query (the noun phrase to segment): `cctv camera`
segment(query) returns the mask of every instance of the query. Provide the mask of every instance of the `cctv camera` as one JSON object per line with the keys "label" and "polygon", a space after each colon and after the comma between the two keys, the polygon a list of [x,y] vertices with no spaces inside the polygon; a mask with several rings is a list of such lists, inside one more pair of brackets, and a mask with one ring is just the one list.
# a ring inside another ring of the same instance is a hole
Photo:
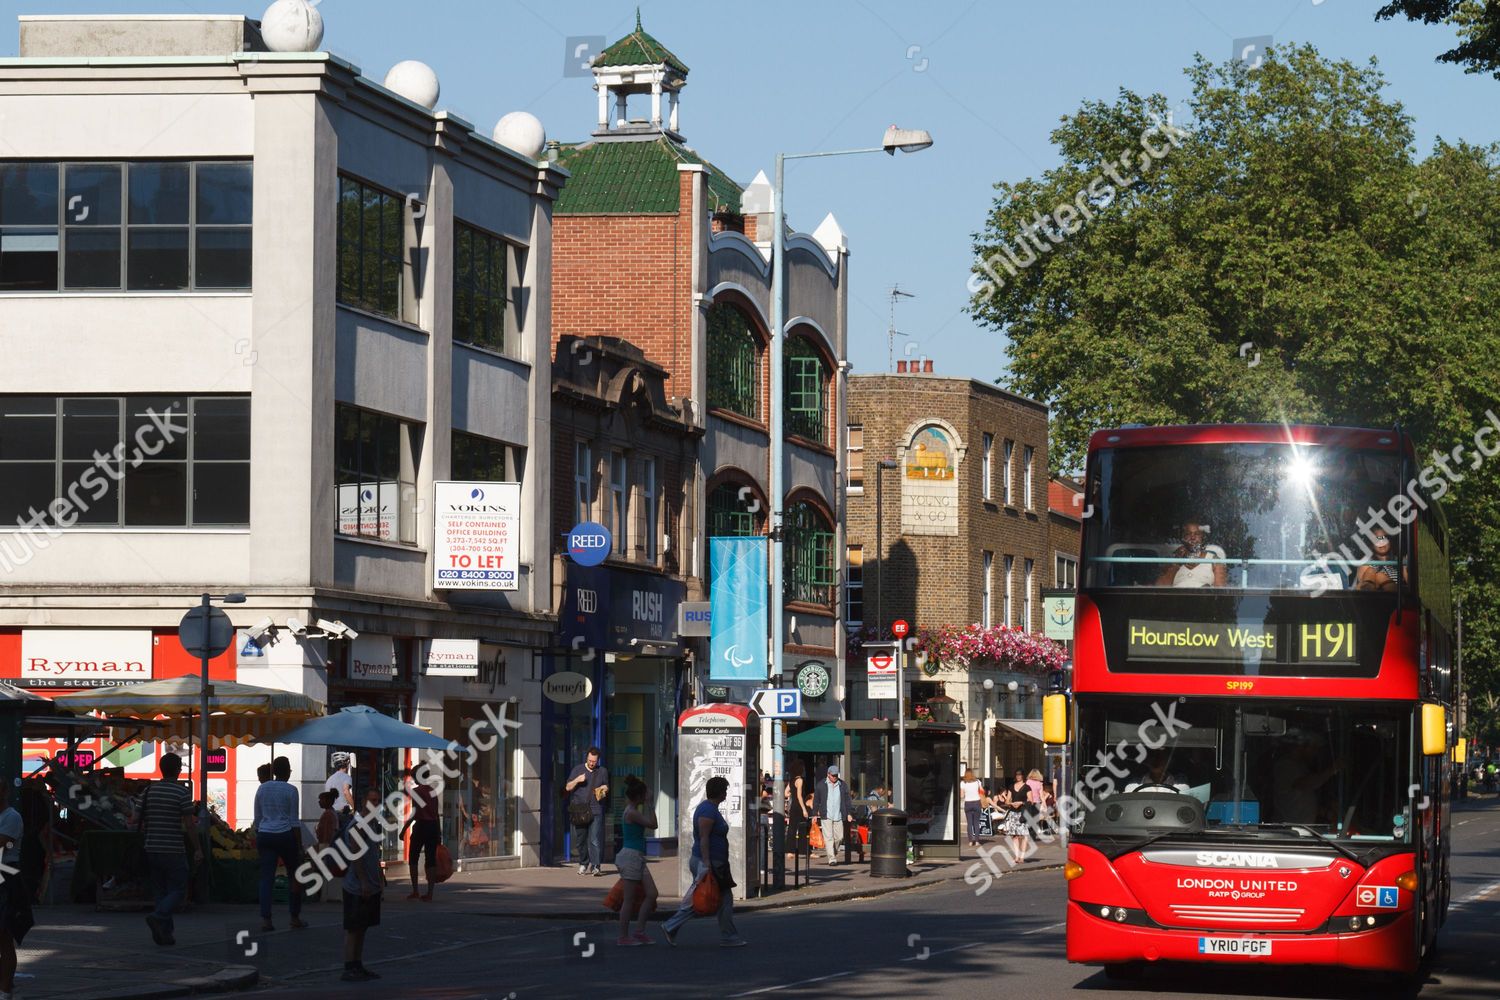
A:
{"label": "cctv camera", "polygon": [[246,630],[250,639],[258,643],[264,636],[275,628],[275,624],[270,617],[266,617]]}
{"label": "cctv camera", "polygon": [[306,636],[306,627],[300,620],[295,617],[289,617],[286,622],[287,627],[294,635],[302,636]]}

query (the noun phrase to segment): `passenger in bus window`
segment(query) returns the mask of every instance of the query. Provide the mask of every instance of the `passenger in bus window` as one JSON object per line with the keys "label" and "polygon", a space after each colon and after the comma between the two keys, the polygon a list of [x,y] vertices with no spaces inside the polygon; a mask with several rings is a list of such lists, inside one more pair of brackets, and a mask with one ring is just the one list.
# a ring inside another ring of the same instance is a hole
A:
{"label": "passenger in bus window", "polygon": [[1210,529],[1208,525],[1198,520],[1191,520],[1182,525],[1182,543],[1174,550],[1174,556],[1180,559],[1193,560],[1215,559],[1220,562],[1195,562],[1187,561],[1168,564],[1156,581],[1157,585],[1184,588],[1227,587],[1227,566],[1222,562],[1226,557],[1223,549],[1216,545],[1205,543]]}
{"label": "passenger in bus window", "polygon": [[1383,529],[1377,527],[1372,530],[1371,537],[1372,560],[1363,564],[1358,568],[1355,578],[1355,589],[1369,591],[1392,591],[1396,589],[1397,571],[1396,566],[1392,564],[1394,560],[1391,540]]}

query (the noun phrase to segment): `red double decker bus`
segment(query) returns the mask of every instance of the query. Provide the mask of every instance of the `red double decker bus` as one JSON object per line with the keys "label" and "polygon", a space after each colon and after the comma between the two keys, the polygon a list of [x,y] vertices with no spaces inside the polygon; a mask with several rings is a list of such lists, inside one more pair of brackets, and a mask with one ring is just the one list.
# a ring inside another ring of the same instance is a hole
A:
{"label": "red double decker bus", "polygon": [[1048,738],[1070,743],[1075,793],[1068,858],[1067,958],[1104,967],[1112,977],[1132,977],[1154,961],[1328,965],[1412,975],[1435,940],[1449,901],[1449,718],[1456,693],[1450,666],[1453,628],[1444,517],[1435,499],[1447,489],[1430,469],[1419,470],[1411,440],[1399,431],[1303,426],[1251,425],[1132,428],[1098,432],[1089,444],[1070,712],[1063,723],[1062,695],[1048,699]]}

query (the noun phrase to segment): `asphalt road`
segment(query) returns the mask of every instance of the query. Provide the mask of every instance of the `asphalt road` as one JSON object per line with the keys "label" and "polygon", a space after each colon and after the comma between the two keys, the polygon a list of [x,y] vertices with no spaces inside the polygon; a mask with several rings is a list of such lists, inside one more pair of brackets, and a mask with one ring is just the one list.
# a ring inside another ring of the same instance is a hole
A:
{"label": "asphalt road", "polygon": [[[770,911],[742,917],[738,924],[750,947],[721,950],[713,921],[693,921],[682,930],[678,944],[626,949],[615,946],[613,926],[502,918],[390,919],[371,935],[366,962],[384,978],[354,987],[340,983],[330,927],[323,956],[270,957],[260,992],[277,997],[330,999],[348,997],[474,998],[651,997],[932,997],[1021,996],[1030,999],[1097,994],[1123,998],[1154,996],[1331,1000],[1399,995],[1383,981],[1322,970],[1217,966],[1152,968],[1144,981],[1121,987],[1094,968],[1069,965],[1063,958],[1064,888],[1056,870],[1009,874],[980,896],[962,881],[859,901]],[[1494,1000],[1500,990],[1500,801],[1492,798],[1455,807],[1454,906],[1421,997]]]}

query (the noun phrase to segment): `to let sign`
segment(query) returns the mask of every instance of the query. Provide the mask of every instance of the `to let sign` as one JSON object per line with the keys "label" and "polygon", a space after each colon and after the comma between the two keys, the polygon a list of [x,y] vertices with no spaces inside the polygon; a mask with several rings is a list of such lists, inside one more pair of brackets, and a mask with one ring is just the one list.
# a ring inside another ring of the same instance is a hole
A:
{"label": "to let sign", "polygon": [[513,483],[473,482],[436,482],[434,486],[435,509],[434,588],[446,590],[519,590],[520,484]]}

